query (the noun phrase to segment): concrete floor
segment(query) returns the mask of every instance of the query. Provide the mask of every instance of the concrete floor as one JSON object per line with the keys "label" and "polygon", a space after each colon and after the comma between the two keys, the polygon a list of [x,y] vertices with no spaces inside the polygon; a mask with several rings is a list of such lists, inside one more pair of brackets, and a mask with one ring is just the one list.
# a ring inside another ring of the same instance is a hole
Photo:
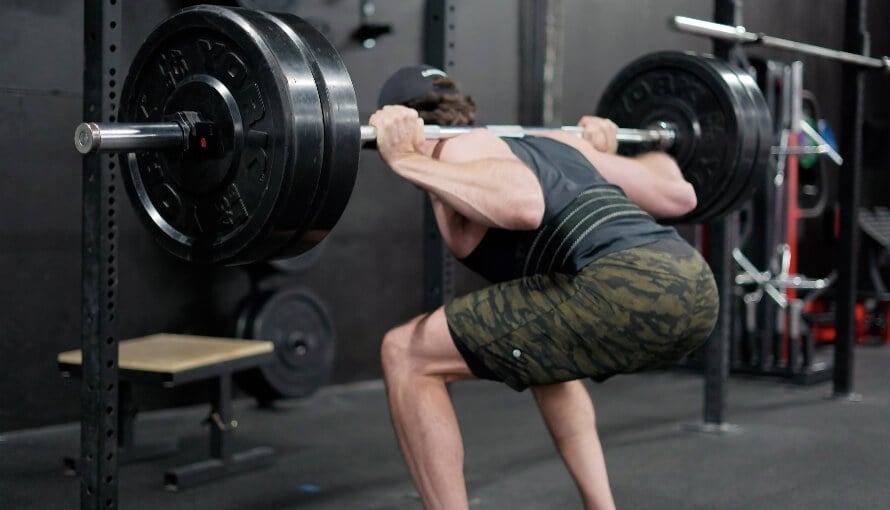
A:
{"label": "concrete floor", "polygon": [[[702,415],[702,381],[699,375],[681,371],[622,376],[591,387],[614,494],[619,508],[648,509],[881,509],[890,507],[890,348],[857,348],[855,388],[864,398],[858,404],[826,399],[830,386],[794,387],[771,379],[731,378],[726,418],[741,430],[728,436],[689,432],[683,425],[698,423]],[[195,407],[142,414],[137,426],[140,438],[181,437],[181,451],[174,456],[120,468],[119,509],[313,509],[420,509],[391,430],[381,383],[373,382],[324,389],[309,399],[282,403],[272,410],[257,409],[249,399],[235,403],[240,426],[234,439],[237,448],[270,445],[277,453],[274,465],[175,493],[163,491],[163,470],[201,458],[206,450],[205,407]],[[465,441],[467,482],[473,509],[549,509],[580,508],[579,498],[550,441],[529,392],[517,393],[490,382],[465,382],[452,387]],[[78,452],[79,426],[74,424],[0,435],[0,509],[78,509],[79,481],[62,476],[61,456]]]}

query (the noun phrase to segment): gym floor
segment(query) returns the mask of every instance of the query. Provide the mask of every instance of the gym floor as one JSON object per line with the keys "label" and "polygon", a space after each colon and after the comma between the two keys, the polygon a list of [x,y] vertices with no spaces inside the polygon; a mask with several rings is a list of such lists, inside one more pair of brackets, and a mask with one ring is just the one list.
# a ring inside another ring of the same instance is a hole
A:
{"label": "gym floor", "polygon": [[[769,380],[733,377],[729,382],[727,419],[742,430],[722,437],[683,429],[701,419],[702,379],[686,371],[659,372],[617,377],[603,384],[591,386],[615,498],[619,508],[650,509],[890,509],[890,386],[887,375],[890,348],[860,348],[856,351],[856,389],[864,398],[858,403],[825,399],[831,385],[800,387]],[[172,494],[162,489],[163,470],[200,459],[206,454],[207,430],[200,424],[208,412],[204,405],[142,414],[137,423],[137,440],[179,436],[182,449],[172,457],[121,467],[119,492],[121,509],[389,509],[420,508],[391,431],[381,382],[325,388],[311,398],[282,403],[271,409],[257,409],[250,399],[237,400],[235,410],[240,424],[234,439],[236,450],[269,445],[278,452],[273,466],[240,474]],[[465,441],[467,482],[473,509],[545,509],[580,508],[580,500],[550,441],[529,393],[517,393],[491,382],[465,382],[452,387]],[[79,425],[73,424],[0,435],[0,509],[76,509],[79,499],[79,480],[62,476],[61,456],[78,452]]]}

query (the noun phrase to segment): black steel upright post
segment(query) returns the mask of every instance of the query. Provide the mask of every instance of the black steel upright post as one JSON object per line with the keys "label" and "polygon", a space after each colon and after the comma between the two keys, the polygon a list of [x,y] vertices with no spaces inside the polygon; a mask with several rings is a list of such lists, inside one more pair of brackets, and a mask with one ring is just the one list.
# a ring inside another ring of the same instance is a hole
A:
{"label": "black steel upright post", "polygon": [[[730,356],[730,343],[732,335],[733,281],[733,264],[731,253],[737,239],[738,223],[738,213],[734,213],[722,218],[708,223],[709,235],[709,261],[717,282],[720,304],[717,323],[713,332],[706,345],[703,409],[703,429],[707,431],[724,431],[731,427],[725,423],[725,414],[727,394],[726,382],[729,374]],[[715,0],[715,23],[741,24],[741,0]],[[716,55],[728,60],[735,49],[734,45],[714,41],[714,50]]]}
{"label": "black steel upright post", "polygon": [[[714,9],[714,22],[724,24],[735,26],[743,26],[743,0],[715,0]],[[735,52],[741,51],[740,46],[735,43],[731,43],[714,39],[713,42],[715,55],[728,61],[730,60]]]}
{"label": "black steel upright post", "polygon": [[209,422],[210,432],[209,453],[212,458],[228,461],[231,456],[231,443],[227,441],[233,421],[232,388],[232,373],[223,373],[210,381],[211,416]]}
{"label": "black steel upright post", "polygon": [[523,0],[520,4],[519,29],[519,57],[521,62],[519,88],[519,123],[525,125],[557,126],[562,124],[561,106],[562,102],[563,46],[563,17],[562,0]]}
{"label": "black steel upright post", "polygon": [[[855,320],[854,310],[857,292],[857,282],[859,234],[858,217],[861,194],[865,75],[862,67],[845,64],[842,81],[842,131],[841,150],[845,160],[844,169],[840,174],[838,193],[840,216],[839,250],[837,255],[838,279],[837,314],[836,318],[837,334],[834,347],[833,392],[836,397],[847,398],[853,396],[853,355]],[[865,55],[869,54],[869,35],[866,28],[866,0],[847,0],[845,7],[845,50]]]}
{"label": "black steel upright post", "polygon": [[[118,509],[118,388],[116,320],[117,265],[116,188],[119,184],[114,154],[91,154],[83,157],[82,217],[82,318],[81,457],[79,465],[81,474],[81,510]],[[124,74],[120,66],[121,3],[116,0],[86,0],[84,14],[84,46],[83,119],[92,122],[115,121],[117,107],[116,100]]]}
{"label": "black steel upright post", "polygon": [[[430,201],[426,198],[423,232],[424,286],[423,307],[425,311],[431,311],[454,297],[454,260],[447,248],[439,232]],[[426,4],[425,19],[424,62],[449,72],[454,66],[455,38],[455,22],[456,0],[428,0]]]}
{"label": "black steel upright post", "polygon": [[708,223],[709,241],[708,259],[716,280],[720,303],[718,318],[715,328],[706,344],[704,378],[703,418],[705,430],[711,431],[728,429],[725,419],[727,392],[726,382],[729,376],[730,362],[730,343],[732,335],[733,280],[733,263],[731,252],[737,238],[738,224],[738,213],[733,213],[723,218]]}

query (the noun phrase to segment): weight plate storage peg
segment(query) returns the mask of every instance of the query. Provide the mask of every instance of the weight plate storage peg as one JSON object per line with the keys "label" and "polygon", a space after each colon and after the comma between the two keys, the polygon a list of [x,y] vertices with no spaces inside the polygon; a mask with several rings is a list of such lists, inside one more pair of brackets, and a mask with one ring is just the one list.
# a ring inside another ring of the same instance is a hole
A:
{"label": "weight plate storage peg", "polygon": [[[191,158],[183,150],[135,152],[121,155],[125,186],[141,220],[166,250],[185,260],[233,265],[282,256],[294,256],[323,240],[333,223],[317,224],[318,202],[327,200],[331,192],[318,189],[326,170],[318,148],[325,146],[331,122],[353,125],[358,138],[358,116],[327,119],[313,72],[317,58],[274,17],[255,11],[201,5],[180,11],[154,29],[135,57],[122,91],[120,122],[162,122],[172,120],[180,112],[193,112],[216,128],[220,153],[216,158]],[[352,187],[348,178],[338,181],[348,197]],[[337,217],[346,203],[340,199],[333,213]],[[348,82],[346,73],[337,76]],[[353,158],[358,158],[358,141]]]}
{"label": "weight plate storage peg", "polygon": [[[750,182],[749,175],[756,161],[760,145],[759,114],[745,111],[755,105],[749,98],[749,94],[760,94],[759,90],[749,91],[734,72],[714,57],[686,52],[665,51],[646,55],[630,63],[618,73],[608,85],[598,104],[597,115],[611,119],[621,127],[645,129],[658,126],[675,130],[676,138],[669,152],[677,161],[685,177],[694,187],[699,202],[695,210],[680,218],[671,219],[670,223],[690,223],[715,218],[719,213],[742,205],[733,201],[743,183]],[[642,152],[646,147],[628,144],[619,146],[620,153],[630,155]]]}
{"label": "weight plate storage peg", "polygon": [[247,299],[240,308],[236,325],[235,337],[241,338],[272,341],[275,349],[275,361],[262,367],[236,374],[235,379],[239,387],[262,403],[268,403],[281,398],[298,398],[310,395],[326,382],[333,367],[336,345],[336,337],[333,323],[324,303],[306,288],[290,287],[262,292]]}

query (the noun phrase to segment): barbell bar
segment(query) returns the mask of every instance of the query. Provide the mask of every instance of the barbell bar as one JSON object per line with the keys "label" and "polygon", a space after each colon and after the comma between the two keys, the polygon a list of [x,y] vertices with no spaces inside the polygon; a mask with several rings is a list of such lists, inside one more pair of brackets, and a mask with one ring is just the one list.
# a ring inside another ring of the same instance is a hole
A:
{"label": "barbell bar", "polygon": [[[76,149],[82,154],[87,154],[93,151],[102,152],[131,152],[145,150],[166,149],[171,150],[188,148],[188,127],[178,122],[157,123],[81,123],[75,130],[74,140]],[[617,140],[622,143],[642,143],[651,144],[662,150],[670,148],[676,137],[676,132],[667,126],[649,129],[618,128]],[[539,135],[556,130],[560,130],[581,136],[584,130],[577,126],[563,126],[558,128],[536,127],[513,125],[487,125],[482,127],[500,137],[512,137],[516,138]],[[424,125],[424,139],[445,139],[467,133],[478,128],[471,126],[446,126]],[[372,126],[360,126],[361,141],[368,142],[376,140],[376,129]]]}
{"label": "barbell bar", "polygon": [[684,16],[674,16],[671,22],[676,30],[713,39],[748,45],[756,44],[761,46],[811,55],[856,65],[865,68],[890,72],[890,56],[875,57],[827,48],[815,45],[767,35],[763,33],[748,32],[744,26],[736,26],[726,25]]}
{"label": "barbell bar", "polygon": [[[293,15],[201,4],[181,10],[152,31],[136,53],[122,89],[116,123],[83,123],[75,129],[75,146],[80,153],[116,152],[122,180],[139,218],[163,248],[175,256],[193,262],[233,265],[297,256],[320,243],[341,217],[354,187],[362,144],[377,139],[373,128],[360,125],[355,91],[348,71],[334,46],[315,27]],[[673,156],[698,197],[698,205],[691,213],[664,222],[693,223],[715,219],[741,206],[765,177],[773,135],[770,111],[755,82],[747,74],[711,56],[687,52],[665,51],[642,56],[627,65],[608,83],[593,113],[619,124],[619,153],[628,156],[661,148]],[[498,136],[517,137],[548,132],[554,127],[489,126]],[[451,137],[475,128],[426,126],[427,139]],[[580,134],[577,126],[565,126],[564,130]]]}

